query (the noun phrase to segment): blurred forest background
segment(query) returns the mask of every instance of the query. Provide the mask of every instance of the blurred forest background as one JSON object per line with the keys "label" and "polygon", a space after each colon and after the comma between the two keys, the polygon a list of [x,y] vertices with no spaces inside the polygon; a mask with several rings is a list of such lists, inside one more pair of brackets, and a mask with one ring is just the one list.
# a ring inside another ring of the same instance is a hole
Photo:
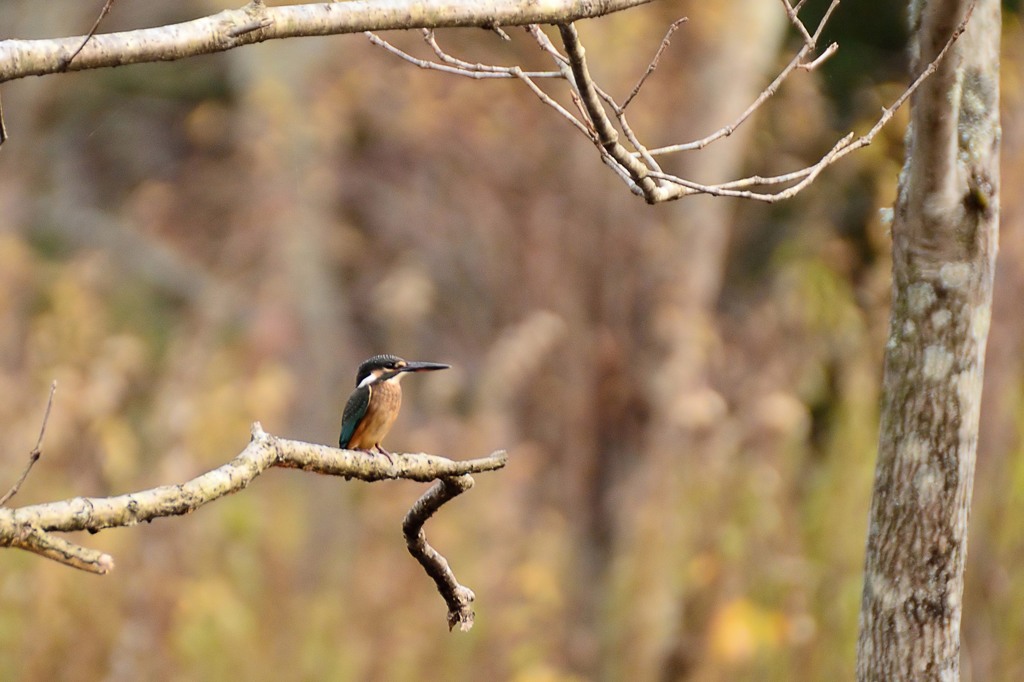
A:
{"label": "blurred forest background", "polygon": [[[277,435],[331,444],[359,361],[378,351],[453,364],[455,369],[405,381],[407,403],[387,446],[466,459],[507,447],[511,464],[444,509],[426,531],[477,597],[477,626],[468,634],[448,633],[443,602],[401,541],[400,519],[425,487],[405,481],[370,485],[272,470],[244,492],[179,519],[79,539],[114,555],[119,568],[102,579],[17,551],[0,552],[0,678],[7,680],[826,680],[852,677],[890,284],[889,239],[879,213],[894,201],[906,111],[868,148],[842,161],[797,199],[775,206],[703,197],[650,208],[628,193],[589,145],[519,84],[425,73],[352,36],[284,41],[183,61],[17,81],[2,88],[9,139],[0,155],[0,488],[14,482],[36,437],[51,379],[60,382],[41,460],[15,502],[19,504],[124,492],[184,480],[227,461],[244,447],[253,419]],[[1024,680],[1024,363],[1024,248],[1020,205],[1024,29],[1011,6],[1003,39],[1003,221],[962,625],[965,680]],[[799,41],[772,0],[672,1],[579,25],[596,79],[621,98],[634,85],[672,19],[690,17],[631,109],[634,128],[656,145],[698,138],[733,120],[790,57]],[[788,171],[815,159],[848,130],[865,131],[906,83],[904,4],[869,0],[839,7],[824,41],[839,40],[841,51],[815,74],[797,73],[739,134],[668,166],[703,182]],[[7,0],[0,5],[2,37],[52,37],[85,33],[104,3]],[[471,61],[547,67],[543,56],[518,29],[509,45],[483,30],[442,31],[441,45]],[[102,32],[188,19],[239,4],[197,0],[163,3],[120,1]],[[413,50],[422,42],[412,33],[390,37]]]}

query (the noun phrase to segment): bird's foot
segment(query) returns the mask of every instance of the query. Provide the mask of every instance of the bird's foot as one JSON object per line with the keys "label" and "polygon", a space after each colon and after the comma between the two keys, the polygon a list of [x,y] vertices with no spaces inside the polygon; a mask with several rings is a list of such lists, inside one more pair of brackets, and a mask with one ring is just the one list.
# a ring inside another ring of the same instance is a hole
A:
{"label": "bird's foot", "polygon": [[378,443],[375,447],[377,452],[384,455],[388,459],[390,464],[394,465],[394,461],[390,453],[380,445]]}

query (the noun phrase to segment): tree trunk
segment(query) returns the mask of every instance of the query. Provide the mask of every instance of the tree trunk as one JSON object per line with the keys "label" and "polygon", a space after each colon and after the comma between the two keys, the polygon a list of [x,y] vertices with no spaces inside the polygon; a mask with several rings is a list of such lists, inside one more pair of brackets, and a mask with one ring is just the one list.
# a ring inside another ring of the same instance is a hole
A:
{"label": "tree trunk", "polygon": [[[999,122],[998,114],[1000,11],[999,0],[979,0],[966,32],[912,101],[911,128],[893,221],[893,303],[886,355],[879,449],[868,536],[857,667],[858,680],[956,680],[959,676],[960,625],[968,520],[974,475],[985,347],[990,320],[993,273],[998,238]],[[934,58],[965,15],[970,0],[935,0],[911,3],[912,57],[916,73]]]}

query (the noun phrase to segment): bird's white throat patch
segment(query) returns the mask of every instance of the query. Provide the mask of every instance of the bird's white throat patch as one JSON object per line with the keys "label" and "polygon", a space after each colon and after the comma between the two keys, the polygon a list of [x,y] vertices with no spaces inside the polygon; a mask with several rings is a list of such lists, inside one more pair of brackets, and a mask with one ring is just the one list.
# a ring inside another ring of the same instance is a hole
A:
{"label": "bird's white throat patch", "polygon": [[[361,381],[358,385],[358,388],[362,388],[378,382],[382,376],[383,376],[388,372],[376,370]],[[386,381],[397,383],[406,375],[400,372],[401,373],[394,374],[384,381]]]}

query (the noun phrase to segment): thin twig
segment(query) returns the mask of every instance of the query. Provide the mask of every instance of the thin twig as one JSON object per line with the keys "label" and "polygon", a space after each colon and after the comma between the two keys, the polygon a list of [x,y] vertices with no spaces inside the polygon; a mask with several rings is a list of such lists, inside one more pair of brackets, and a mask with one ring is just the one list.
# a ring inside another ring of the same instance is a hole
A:
{"label": "thin twig", "polygon": [[648,66],[646,71],[639,79],[630,93],[626,98],[620,108],[623,112],[639,92],[642,87],[648,78],[656,69],[663,53],[670,44],[670,40],[675,31],[684,23],[688,21],[688,18],[684,17],[672,23],[666,33]]}
{"label": "thin twig", "polygon": [[808,51],[806,45],[758,96],[733,122],[702,138],[691,142],[671,145],[650,150],[649,153],[654,156],[684,151],[699,150],[720,139],[730,136],[770,98],[774,95],[783,82],[803,61]]}
{"label": "thin twig", "polygon": [[106,0],[104,6],[95,21],[92,27],[76,50],[63,62],[63,70],[66,70],[95,34],[104,18],[108,15],[112,7],[114,0]]}
{"label": "thin twig", "polygon": [[816,45],[833,13],[836,11],[840,3],[840,0],[832,0],[825,12],[819,21],[817,26],[812,36],[812,43]]}
{"label": "thin twig", "polygon": [[2,507],[16,495],[29,474],[34,465],[41,456],[41,447],[44,436],[51,411],[54,395],[57,385],[56,379],[51,384],[49,396],[36,444],[29,454],[29,459],[24,470],[14,484],[0,499],[0,507]]}
{"label": "thin twig", "polygon": [[566,74],[559,72],[524,72],[519,66],[507,67],[472,63],[461,60],[445,52],[438,44],[432,30],[424,29],[423,33],[425,41],[439,59],[440,63],[418,58],[392,45],[372,32],[364,32],[371,43],[420,68],[438,71],[475,79],[496,78],[516,78],[522,81],[542,102],[553,109],[586,136],[593,138],[593,134],[586,124],[557,102],[534,82],[534,78],[565,78]]}
{"label": "thin twig", "polygon": [[803,60],[805,53],[802,49],[777,76],[759,95],[752,104],[731,123],[700,139],[691,142],[671,145],[650,150],[650,154],[655,156],[684,151],[699,150],[720,139],[731,136],[746,120],[770,98],[774,95],[780,85]]}
{"label": "thin twig", "polygon": [[735,182],[721,185],[706,185],[663,173],[651,173],[652,177],[674,183],[684,189],[678,196],[701,193],[716,196],[750,199],[772,203],[793,197],[811,183],[824,169],[849,152],[855,143],[858,148],[868,143],[859,144],[861,140],[851,144],[854,135],[850,133],[835,144],[832,149],[811,166],[799,172],[800,182],[790,187],[775,193],[766,193],[736,189],[740,184]]}
{"label": "thin twig", "polygon": [[393,45],[373,32],[363,32],[372,44],[420,68],[476,79],[499,78],[518,78],[517,71],[529,78],[560,78],[560,74],[556,72],[523,72],[517,67],[506,67],[494,65],[475,64],[458,59],[444,52],[432,38],[432,31],[424,29],[425,39],[441,60],[441,63],[431,61],[418,58]]}
{"label": "thin twig", "polygon": [[490,26],[489,29],[498,35],[499,38],[506,42],[511,42],[511,37],[500,26],[495,24]]}
{"label": "thin twig", "polygon": [[578,130],[590,139],[594,138],[593,130],[587,125],[589,122],[582,121],[542,90],[532,79],[524,74],[520,78],[535,95],[545,104],[552,108],[573,125]]}
{"label": "thin twig", "polygon": [[40,453],[40,448],[44,437],[49,417],[51,412],[54,396],[57,386],[56,380],[52,380],[48,400],[36,445],[33,449],[33,452]]}
{"label": "thin twig", "polygon": [[813,49],[815,41],[807,30],[803,22],[797,15],[797,11],[790,4],[789,0],[780,0],[785,9],[790,22],[802,36],[806,47]]}
{"label": "thin twig", "polygon": [[570,83],[569,95],[572,102],[580,116],[579,120],[586,136],[594,142],[598,144],[599,137],[583,104],[575,84],[575,76],[572,70],[568,59],[561,55],[547,36],[537,24],[527,26],[527,30],[543,50],[550,55],[559,71],[560,76]]}
{"label": "thin twig", "polygon": [[797,68],[810,72],[814,70],[837,52],[839,47],[837,43],[833,42],[817,57],[810,62],[800,64]]}
{"label": "thin twig", "polygon": [[434,29],[422,29],[422,34],[425,42],[431,49],[442,63],[470,71],[492,72],[502,74],[502,77],[517,77],[513,72],[517,69],[526,76],[530,78],[560,78],[561,74],[557,72],[542,71],[536,72],[523,72],[520,67],[510,67],[478,63],[472,63],[455,57],[439,46]]}
{"label": "thin twig", "polygon": [[775,94],[780,86],[792,73],[796,69],[804,63],[807,56],[812,52],[828,18],[838,5],[840,0],[832,0],[824,16],[811,36],[812,43],[805,43],[802,47],[786,66],[744,111],[731,123],[710,134],[703,138],[687,143],[672,145],[649,150],[650,155],[654,156],[683,151],[699,150],[720,139],[730,136],[744,123],[770,98]]}
{"label": "thin twig", "polygon": [[5,122],[2,101],[0,101],[0,146],[8,139],[8,135]]}

